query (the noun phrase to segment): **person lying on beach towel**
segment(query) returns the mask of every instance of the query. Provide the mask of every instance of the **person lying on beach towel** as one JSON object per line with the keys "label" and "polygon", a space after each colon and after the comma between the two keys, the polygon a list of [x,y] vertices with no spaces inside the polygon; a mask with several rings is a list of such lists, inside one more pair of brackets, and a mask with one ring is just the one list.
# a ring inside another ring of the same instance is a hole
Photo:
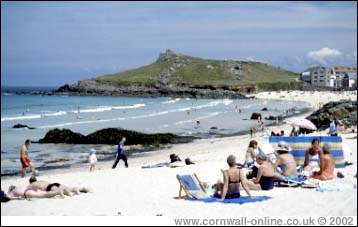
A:
{"label": "person lying on beach towel", "polygon": [[169,158],[171,158],[170,159],[169,163],[168,161],[159,163],[151,164],[142,166],[142,168],[153,168],[168,167],[172,168],[183,167],[186,165],[189,165],[196,164],[189,159],[191,158],[187,158],[185,159],[185,163],[184,165],[178,155],[174,154],[171,154]]}
{"label": "person lying on beach towel", "polygon": [[244,179],[246,179],[242,171],[236,167],[236,160],[235,156],[231,155],[227,158],[227,164],[229,165],[229,169],[225,171],[221,171],[223,172],[223,182],[219,181],[218,182],[214,187],[216,191],[214,195],[216,197],[221,199],[221,201],[224,201],[225,199],[238,198],[240,197],[240,183],[250,198],[251,196],[249,189],[246,184]]}
{"label": "person lying on beach towel", "polygon": [[90,190],[84,187],[80,188],[74,187],[69,187],[59,183],[52,183],[45,181],[42,180],[38,181],[36,177],[32,176],[29,180],[29,187],[44,191],[49,192],[54,191],[58,191],[56,190],[60,189],[62,190],[64,195],[69,196],[77,195],[81,193],[86,193]]}
{"label": "person lying on beach towel", "polygon": [[22,199],[39,198],[50,198],[54,197],[58,195],[62,198],[64,198],[64,193],[62,189],[57,189],[53,191],[44,191],[39,189],[35,187],[29,186],[25,188],[18,187],[13,185],[12,184],[9,188],[8,193],[6,193],[6,196],[11,200],[18,199]]}

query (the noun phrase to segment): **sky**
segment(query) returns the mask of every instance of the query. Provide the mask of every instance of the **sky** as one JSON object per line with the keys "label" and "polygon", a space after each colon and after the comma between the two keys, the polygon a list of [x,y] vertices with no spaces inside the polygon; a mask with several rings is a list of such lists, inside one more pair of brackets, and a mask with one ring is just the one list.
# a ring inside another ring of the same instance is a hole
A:
{"label": "sky", "polygon": [[299,72],[313,65],[332,65],[336,64],[357,65],[357,3],[353,1],[349,2],[59,2],[11,2],[1,1],[1,86],[58,86],[84,79],[126,70],[154,62],[161,52],[170,49],[179,53],[210,59],[227,59],[259,61],[275,65],[292,71]]}

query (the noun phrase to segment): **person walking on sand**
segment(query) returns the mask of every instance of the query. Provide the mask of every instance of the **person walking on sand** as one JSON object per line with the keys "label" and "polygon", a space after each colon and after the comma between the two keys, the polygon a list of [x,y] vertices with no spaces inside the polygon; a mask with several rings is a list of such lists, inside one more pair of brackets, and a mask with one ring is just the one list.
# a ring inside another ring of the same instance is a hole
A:
{"label": "person walking on sand", "polygon": [[31,140],[29,139],[28,138],[22,146],[21,145],[20,156],[20,161],[22,165],[22,170],[21,168],[20,173],[21,177],[24,177],[26,173],[26,170],[29,166],[31,169],[32,173],[35,173],[35,168],[32,163],[30,159],[28,154],[28,150],[31,144]]}
{"label": "person walking on sand", "polygon": [[112,167],[112,169],[115,169],[119,161],[119,160],[123,159],[124,163],[125,163],[125,167],[128,168],[127,157],[125,154],[124,146],[125,140],[126,142],[126,137],[122,137],[122,139],[123,140],[119,141],[118,145],[117,154],[115,162]]}

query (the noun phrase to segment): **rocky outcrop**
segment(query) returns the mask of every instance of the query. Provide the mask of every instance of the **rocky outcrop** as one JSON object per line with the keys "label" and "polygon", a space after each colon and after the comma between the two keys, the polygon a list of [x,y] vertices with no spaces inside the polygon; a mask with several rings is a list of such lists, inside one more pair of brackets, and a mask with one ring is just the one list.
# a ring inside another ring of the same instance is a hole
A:
{"label": "rocky outcrop", "polygon": [[79,144],[111,144],[109,145],[117,144],[118,142],[123,136],[127,138],[126,145],[146,145],[169,144],[182,143],[191,142],[195,137],[181,136],[169,133],[146,134],[134,131],[117,128],[110,128],[99,130],[86,136],[79,133],[75,133],[68,129],[56,129],[51,130],[46,133],[45,137],[39,140],[39,143],[56,143]]}
{"label": "rocky outcrop", "polygon": [[253,112],[250,118],[251,120],[255,120],[262,119],[262,115],[259,113],[254,112],[254,114]]}
{"label": "rocky outcrop", "polygon": [[72,132],[71,130],[67,129],[60,129],[56,128],[51,130],[50,130],[46,133],[45,137],[39,140],[39,143],[58,143],[77,144],[82,144],[86,143],[86,141],[85,136],[79,133]]}
{"label": "rocky outcrop", "polygon": [[280,121],[284,119],[284,117],[282,116],[274,116],[270,115],[269,117],[265,117],[265,120],[272,120],[270,121],[279,120]]}
{"label": "rocky outcrop", "polygon": [[25,128],[30,129],[34,129],[36,128],[25,125],[19,124],[14,125],[12,128]]}
{"label": "rocky outcrop", "polygon": [[83,80],[71,85],[66,84],[58,89],[54,94],[61,95],[73,95],[84,96],[88,95],[99,96],[130,96],[153,97],[164,96],[179,97],[202,98],[238,98],[242,99],[246,98],[246,96],[236,91],[231,90],[225,87],[218,88],[211,86],[165,86],[167,82],[164,75],[162,79],[152,87],[136,86],[116,86],[109,84],[98,82],[95,80]]}
{"label": "rocky outcrop", "polygon": [[329,127],[330,121],[328,116],[332,115],[343,124],[348,127],[357,125],[357,101],[353,101],[345,100],[347,101],[332,102],[328,103],[325,105],[320,109],[316,111],[306,118],[309,120],[313,122],[319,130],[324,130]]}

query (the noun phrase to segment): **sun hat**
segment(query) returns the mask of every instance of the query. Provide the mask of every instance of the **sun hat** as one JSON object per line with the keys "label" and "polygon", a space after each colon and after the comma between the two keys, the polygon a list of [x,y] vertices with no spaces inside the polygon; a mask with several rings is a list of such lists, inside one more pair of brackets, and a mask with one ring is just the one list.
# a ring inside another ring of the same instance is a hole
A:
{"label": "sun hat", "polygon": [[284,141],[280,141],[276,147],[275,148],[276,151],[283,151],[290,152],[291,150],[290,146]]}

